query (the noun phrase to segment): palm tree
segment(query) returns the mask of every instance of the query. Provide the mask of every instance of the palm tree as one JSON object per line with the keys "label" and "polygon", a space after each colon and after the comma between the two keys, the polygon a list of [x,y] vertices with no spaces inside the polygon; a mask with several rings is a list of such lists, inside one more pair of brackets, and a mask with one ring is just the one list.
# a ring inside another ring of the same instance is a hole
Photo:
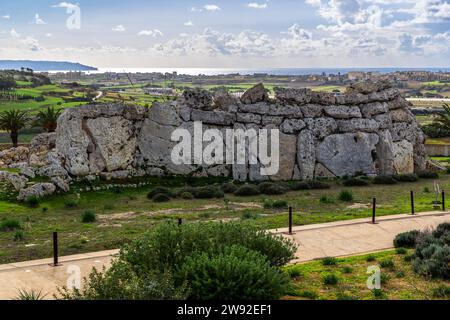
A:
{"label": "palm tree", "polygon": [[56,132],[55,131],[57,127],[57,121],[61,113],[61,109],[55,109],[54,107],[50,107],[45,110],[38,113],[34,125],[42,127],[45,131],[49,133],[52,132]]}
{"label": "palm tree", "polygon": [[29,119],[28,115],[26,111],[16,110],[12,110],[8,111],[0,112],[0,129],[4,130],[10,133],[10,136],[14,147],[18,147],[18,143],[19,131],[25,127],[29,123]]}
{"label": "palm tree", "polygon": [[435,120],[435,122],[439,124],[440,126],[444,127],[449,130],[450,130],[450,106],[447,104],[443,104],[443,106],[444,112],[438,114],[438,116]]}

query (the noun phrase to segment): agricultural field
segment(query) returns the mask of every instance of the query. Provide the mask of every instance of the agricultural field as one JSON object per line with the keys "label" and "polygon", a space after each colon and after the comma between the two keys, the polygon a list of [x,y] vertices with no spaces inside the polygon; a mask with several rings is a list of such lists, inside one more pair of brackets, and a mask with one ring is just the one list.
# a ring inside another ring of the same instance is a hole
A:
{"label": "agricultural field", "polygon": [[[140,235],[160,222],[182,218],[186,223],[201,221],[230,221],[237,220],[267,229],[287,227],[287,207],[291,205],[294,209],[293,223],[298,226],[319,223],[370,217],[372,213],[372,198],[376,197],[378,205],[377,214],[381,216],[410,212],[410,190],[414,191],[416,212],[432,211],[435,198],[433,179],[421,179],[417,182],[388,185],[378,185],[370,183],[366,186],[350,187],[343,186],[343,181],[328,181],[330,189],[289,191],[279,195],[266,195],[238,196],[227,192],[224,197],[203,199],[199,198],[186,200],[186,195],[181,194],[181,189],[187,185],[204,186],[208,188],[220,187],[224,181],[215,179],[191,179],[174,177],[165,179],[153,178],[145,178],[127,181],[98,181],[94,183],[77,182],[70,193],[62,195],[55,195],[35,203],[24,204],[15,200],[16,193],[3,189],[1,193],[0,204],[0,263],[42,258],[51,256],[51,232],[60,231],[61,255],[66,255],[117,248]],[[173,194],[180,195],[157,203],[147,197],[148,193],[156,187],[162,185],[169,188]],[[442,190],[450,190],[450,175],[442,175],[438,181]],[[82,223],[82,215],[95,215],[95,222]],[[16,227],[9,228],[11,224]]]}
{"label": "agricultural field", "polygon": [[[320,260],[287,267],[287,271],[293,279],[288,295],[283,299],[290,300],[411,300],[450,299],[450,281],[426,278],[415,273],[408,258],[415,250],[391,250],[367,255],[344,258]],[[381,266],[386,266],[381,268],[381,290],[371,290],[367,288],[368,268],[372,266]]]}

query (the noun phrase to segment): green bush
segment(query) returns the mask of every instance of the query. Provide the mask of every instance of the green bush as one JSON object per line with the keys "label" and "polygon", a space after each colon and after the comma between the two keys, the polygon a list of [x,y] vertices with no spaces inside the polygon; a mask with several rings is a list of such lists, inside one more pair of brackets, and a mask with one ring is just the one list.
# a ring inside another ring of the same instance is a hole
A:
{"label": "green bush", "polygon": [[450,135],[450,130],[446,127],[438,123],[433,123],[425,125],[421,127],[426,136],[427,136],[431,138],[442,138],[449,137]]}
{"label": "green bush", "polygon": [[396,181],[401,182],[414,182],[418,181],[419,177],[415,174],[405,174],[403,175],[396,175],[393,177]]}
{"label": "green bush", "polygon": [[66,199],[64,202],[64,204],[65,208],[69,209],[73,209],[77,207],[79,203],[79,201],[75,199]]}
{"label": "green bush", "polygon": [[0,230],[3,231],[13,231],[22,229],[20,222],[16,220],[12,219],[8,219],[3,221],[0,223]]}
{"label": "green bush", "polygon": [[255,186],[253,185],[247,184],[240,187],[236,190],[234,194],[237,196],[252,196],[259,195],[260,193],[259,189]]}
{"label": "green bush", "polygon": [[252,220],[257,218],[257,214],[250,212],[247,211],[243,213],[241,217],[241,220]]}
{"label": "green bush", "polygon": [[236,245],[242,245],[267,257],[272,266],[283,266],[293,259],[297,247],[294,243],[280,236],[275,236],[254,226],[240,223],[220,223],[204,222],[200,223],[177,225],[173,223],[160,224],[144,235],[124,248],[121,253],[121,258],[136,266],[144,272],[154,270],[164,271],[182,265],[186,258],[194,252],[206,252],[211,255],[218,252],[222,252],[225,247]]}
{"label": "green bush", "polygon": [[437,238],[441,238],[445,236],[445,235],[450,233],[450,223],[443,223],[439,225],[438,225],[434,231],[433,232],[433,237]]}
{"label": "green bush", "polygon": [[379,262],[381,268],[394,269],[395,267],[394,261],[390,258],[386,259],[384,259]]}
{"label": "green bush", "polygon": [[173,194],[171,190],[165,187],[156,187],[150,191],[147,195],[147,198],[153,200],[154,197],[159,194],[165,195],[170,198],[173,197]]}
{"label": "green bush", "polygon": [[300,297],[312,300],[316,300],[318,298],[318,294],[316,292],[312,291],[304,290],[297,294],[298,297]]}
{"label": "green bush", "polygon": [[318,190],[329,189],[330,187],[331,186],[323,182],[316,180],[309,180],[307,181],[303,181],[294,183],[291,187],[291,189],[295,191],[302,190]]}
{"label": "green bush", "polygon": [[379,175],[381,176],[376,176],[373,181],[374,184],[383,185],[392,185],[397,183],[397,181],[393,176],[389,176]]}
{"label": "green bush", "polygon": [[29,196],[25,201],[25,203],[28,207],[33,208],[38,208],[40,204],[39,198],[35,196]]}
{"label": "green bush", "polygon": [[404,248],[401,247],[396,249],[396,253],[400,255],[404,255],[407,254],[408,251]]}
{"label": "green bush", "polygon": [[16,231],[14,235],[13,239],[15,242],[19,242],[23,240],[25,236],[24,235],[23,231],[19,230],[20,231]]}
{"label": "green bush", "polygon": [[337,265],[337,261],[338,262],[336,258],[332,257],[327,257],[323,259],[322,258],[321,262],[323,266],[333,266]]}
{"label": "green bush", "polygon": [[112,300],[123,299],[129,300],[184,299],[188,298],[201,300],[210,299],[276,299],[282,296],[288,282],[287,277],[279,268],[292,260],[297,247],[292,241],[259,229],[252,225],[232,222],[228,223],[200,223],[179,225],[169,222],[158,225],[142,236],[122,248],[118,256],[113,262],[111,268],[100,273],[94,269],[82,291],[62,289],[60,293],[62,299]]}
{"label": "green bush", "polygon": [[227,194],[232,194],[236,191],[238,187],[233,183],[225,183],[227,184],[223,184],[222,187],[221,186],[223,192]]}
{"label": "green bush", "polygon": [[435,298],[450,298],[450,286],[445,285],[441,285],[438,287],[433,289],[432,292],[432,296]]}
{"label": "green bush", "polygon": [[88,210],[82,214],[82,222],[85,223],[91,223],[96,221],[96,216],[95,212]]}
{"label": "green bush", "polygon": [[177,273],[180,280],[189,279],[189,299],[198,300],[273,300],[278,299],[282,296],[288,281],[287,277],[277,268],[270,265],[264,256],[259,253],[240,246],[232,246],[227,248],[223,252],[212,256],[207,253],[198,254],[188,258]]}
{"label": "green bush", "polygon": [[349,266],[344,266],[342,270],[343,273],[345,274],[349,274],[353,272],[353,268],[352,268]]}
{"label": "green bush", "polygon": [[323,284],[326,285],[337,285],[339,283],[339,279],[337,275],[335,274],[328,274],[324,276],[323,277]]}
{"label": "green bush", "polygon": [[427,171],[423,171],[419,173],[418,172],[418,177],[422,179],[439,179],[439,174],[435,172]]}
{"label": "green bush", "polygon": [[412,231],[408,232],[402,233],[396,236],[394,240],[394,244],[395,248],[414,248],[416,244],[416,241],[420,233],[420,231],[416,230]]}
{"label": "green bush", "polygon": [[366,257],[366,261],[369,262],[371,262],[376,261],[376,257],[373,255],[369,255]]}
{"label": "green bush", "polygon": [[349,178],[351,179],[344,180],[343,185],[348,187],[355,186],[367,186],[369,185],[368,181],[364,180],[360,178]]}
{"label": "green bush", "polygon": [[288,202],[284,200],[275,200],[272,204],[272,208],[275,209],[284,209],[288,207]]}
{"label": "green bush", "polygon": [[347,190],[342,190],[344,191],[341,191],[338,197],[339,200],[345,202],[352,202],[354,199],[352,192]]}
{"label": "green bush", "polygon": [[435,238],[432,234],[424,233],[417,239],[416,250],[413,261],[413,268],[415,272],[425,276],[435,278],[450,279],[450,239],[444,235],[442,238]]}
{"label": "green bush", "polygon": [[194,198],[193,194],[189,192],[184,192],[180,195],[182,199],[186,200],[190,200]]}
{"label": "green bush", "polygon": [[259,192],[262,194],[269,195],[281,195],[286,193],[287,191],[288,190],[284,187],[280,185],[273,183],[268,182],[264,182],[258,185]]}
{"label": "green bush", "polygon": [[193,190],[193,194],[196,199],[205,199],[224,198],[224,193],[219,187],[213,186],[206,186],[204,187],[200,187],[196,188]]}
{"label": "green bush", "polygon": [[152,197],[152,201],[158,203],[168,202],[172,199],[166,194],[158,193],[160,194],[156,194]]}

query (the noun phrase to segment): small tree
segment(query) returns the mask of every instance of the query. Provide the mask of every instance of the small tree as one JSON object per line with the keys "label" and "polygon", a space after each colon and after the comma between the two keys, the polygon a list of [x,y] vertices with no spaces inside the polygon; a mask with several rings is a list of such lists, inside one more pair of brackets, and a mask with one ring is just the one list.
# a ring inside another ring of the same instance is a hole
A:
{"label": "small tree", "polygon": [[50,133],[51,132],[55,132],[55,131],[57,127],[57,121],[61,113],[60,109],[58,110],[53,107],[50,107],[45,110],[40,111],[37,116],[37,118],[34,124],[35,126],[39,126],[43,128],[46,132]]}
{"label": "small tree", "polygon": [[441,126],[449,130],[450,128],[450,106],[447,104],[443,104],[443,106],[444,112],[438,114],[438,116],[435,120],[435,122],[439,124]]}
{"label": "small tree", "polygon": [[18,143],[19,131],[25,127],[29,123],[29,119],[28,115],[26,111],[16,110],[3,111],[5,112],[0,113],[0,129],[4,130],[10,133],[10,137],[12,141],[13,147],[17,147]]}

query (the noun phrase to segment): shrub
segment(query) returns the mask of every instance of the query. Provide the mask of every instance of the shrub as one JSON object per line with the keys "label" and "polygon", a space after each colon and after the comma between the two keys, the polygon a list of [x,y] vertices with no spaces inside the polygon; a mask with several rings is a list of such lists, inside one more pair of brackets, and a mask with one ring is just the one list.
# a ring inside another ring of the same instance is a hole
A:
{"label": "shrub", "polygon": [[342,190],[344,191],[341,191],[338,197],[340,201],[346,202],[350,202],[354,200],[354,198],[352,192],[347,190]]}
{"label": "shrub", "polygon": [[252,196],[259,195],[260,193],[259,189],[256,186],[247,184],[240,187],[236,190],[234,194],[237,196]]}
{"label": "shrub", "polygon": [[403,175],[395,175],[394,178],[396,181],[401,182],[414,182],[418,181],[419,177],[415,174],[405,174]]}
{"label": "shrub", "polygon": [[150,191],[147,195],[147,198],[153,200],[153,199],[156,195],[161,194],[165,195],[170,198],[171,197],[173,196],[172,192],[170,189],[163,187],[156,187]]}
{"label": "shrub", "polygon": [[430,189],[428,187],[424,187],[423,192],[426,193],[430,193]]}
{"label": "shrub", "polygon": [[325,196],[321,196],[320,201],[320,203],[326,204],[330,204],[334,202],[333,199],[330,198],[330,197],[323,195]]}
{"label": "shrub", "polygon": [[294,266],[287,269],[286,268],[286,272],[291,279],[297,279],[301,277],[302,275],[302,273],[300,269],[295,266]]}
{"label": "shrub", "polygon": [[366,257],[366,261],[369,262],[371,262],[376,261],[376,257],[373,255],[369,255]]}
{"label": "shrub", "polygon": [[396,273],[395,277],[398,278],[403,278],[407,275],[406,274],[404,271],[400,271]]}
{"label": "shrub", "polygon": [[411,262],[415,257],[415,255],[413,254],[408,254],[410,255],[405,255],[403,258],[404,261],[407,262]]}
{"label": "shrub", "polygon": [[348,274],[352,273],[353,272],[353,268],[352,268],[349,266],[344,266],[342,270],[343,273]]}
{"label": "shrub", "polygon": [[189,299],[198,300],[270,300],[278,299],[283,295],[284,289],[288,282],[286,276],[276,268],[271,266],[264,257],[259,253],[240,246],[232,246],[224,250],[224,252],[211,256],[207,253],[198,254],[188,258],[177,274],[181,280],[185,279],[189,279]]}
{"label": "shrub", "polygon": [[437,238],[441,238],[447,234],[450,233],[450,223],[443,223],[439,225],[438,225],[434,231],[433,232],[433,237]]}
{"label": "shrub", "polygon": [[312,291],[305,290],[297,294],[298,297],[300,297],[312,300],[316,300],[318,298],[318,294],[316,292]]}
{"label": "shrub", "polygon": [[450,248],[444,236],[442,239],[433,237],[431,234],[422,234],[417,241],[416,250],[413,261],[413,268],[416,273],[434,278],[450,279]]}
{"label": "shrub", "polygon": [[381,289],[374,289],[373,288],[372,293],[375,299],[382,299],[386,297],[385,292]]}
{"label": "shrub", "polygon": [[321,262],[323,266],[333,266],[337,265],[337,259],[333,257],[327,257],[323,259],[322,258]]}
{"label": "shrub", "polygon": [[135,266],[144,272],[153,270],[164,271],[182,265],[186,258],[194,252],[206,252],[212,254],[223,251],[225,247],[236,245],[242,245],[267,257],[272,266],[282,266],[292,260],[296,251],[296,244],[280,236],[275,236],[252,225],[232,222],[228,223],[219,223],[205,222],[200,223],[177,225],[173,223],[160,224],[144,235],[124,248],[121,253],[121,259]]}
{"label": "shrub", "polygon": [[450,286],[445,285],[441,285],[438,287],[433,289],[432,292],[432,296],[435,298],[450,298]]}
{"label": "shrub", "polygon": [[14,235],[13,239],[15,242],[19,242],[23,240],[24,239],[24,235],[23,231],[19,230],[20,231],[16,231]]}
{"label": "shrub", "polygon": [[39,198],[35,196],[29,196],[25,201],[25,203],[28,207],[33,208],[38,208],[40,203]]}
{"label": "shrub", "polygon": [[66,199],[64,202],[64,204],[65,208],[70,209],[72,209],[77,207],[79,203],[78,200],[72,199]]}
{"label": "shrub", "polygon": [[284,200],[275,200],[272,204],[272,208],[275,209],[284,209],[288,207],[288,202]]}
{"label": "shrub", "polygon": [[269,199],[264,199],[263,201],[263,205],[264,209],[272,209],[273,207],[273,201]]}
{"label": "shrub", "polygon": [[82,214],[82,222],[85,223],[91,223],[96,221],[96,216],[95,212],[88,210]]}
{"label": "shrub", "polygon": [[193,199],[194,197],[192,193],[188,192],[182,192],[184,193],[180,193],[182,194],[180,195],[182,199],[189,200]]}
{"label": "shrub", "polygon": [[397,248],[396,251],[396,253],[400,255],[404,255],[407,254],[407,250],[404,248]]}
{"label": "shrub", "polygon": [[224,192],[219,188],[215,186],[206,186],[204,187],[199,187],[194,189],[193,192],[194,197],[198,199],[205,199],[224,198]]}
{"label": "shrub", "polygon": [[8,219],[3,221],[0,223],[0,230],[3,231],[11,231],[18,230],[22,229],[20,222],[16,220],[12,219]]}
{"label": "shrub", "polygon": [[381,176],[376,176],[373,181],[374,184],[383,185],[392,185],[397,183],[397,180],[392,176],[387,176],[379,175]]}
{"label": "shrub", "polygon": [[355,186],[368,186],[369,184],[367,181],[360,178],[352,178],[345,180],[343,183],[343,185],[348,187]]}
{"label": "shrub", "polygon": [[287,191],[287,189],[280,185],[273,183],[268,182],[264,182],[258,185],[259,192],[262,194],[269,195],[281,195],[286,193]]}
{"label": "shrub", "polygon": [[25,290],[19,290],[18,296],[14,299],[16,300],[25,301],[40,301],[45,299],[46,295],[47,294],[43,294],[42,291],[38,291],[32,290],[29,291]]}
{"label": "shrub", "polygon": [[323,277],[323,284],[326,285],[337,285],[339,281],[339,278],[334,274],[328,274]]}
{"label": "shrub", "polygon": [[384,259],[380,261],[380,266],[381,268],[394,269],[395,267],[394,261],[390,258],[386,259]]}
{"label": "shrub", "polygon": [[152,198],[152,201],[158,203],[169,202],[171,199],[168,195],[160,193],[159,194],[155,194]]}
{"label": "shrub", "polygon": [[329,189],[330,187],[331,186],[323,182],[316,180],[309,180],[307,181],[303,181],[295,183],[291,186],[291,189],[296,191],[301,190],[316,190]]}
{"label": "shrub", "polygon": [[439,174],[435,172],[427,171],[423,171],[418,173],[418,177],[422,179],[439,179]]}
{"label": "shrub", "polygon": [[408,232],[402,233],[396,236],[394,240],[394,244],[395,248],[414,248],[416,244],[416,241],[420,233],[420,231],[416,230],[412,231]]}
{"label": "shrub", "polygon": [[421,127],[423,131],[426,135],[427,136],[431,138],[442,138],[450,136],[450,130],[441,124],[437,123],[433,123],[425,125]]}
{"label": "shrub", "polygon": [[236,191],[238,187],[233,183],[225,183],[227,184],[223,184],[222,187],[221,186],[223,192],[227,194],[231,194],[235,192]]}
{"label": "shrub", "polygon": [[380,280],[381,284],[386,285],[384,284],[388,283],[391,278],[389,275],[390,274],[385,273],[381,273],[380,276]]}
{"label": "shrub", "polygon": [[257,215],[253,213],[249,212],[244,212],[241,217],[242,220],[249,220],[256,219],[257,217]]}

